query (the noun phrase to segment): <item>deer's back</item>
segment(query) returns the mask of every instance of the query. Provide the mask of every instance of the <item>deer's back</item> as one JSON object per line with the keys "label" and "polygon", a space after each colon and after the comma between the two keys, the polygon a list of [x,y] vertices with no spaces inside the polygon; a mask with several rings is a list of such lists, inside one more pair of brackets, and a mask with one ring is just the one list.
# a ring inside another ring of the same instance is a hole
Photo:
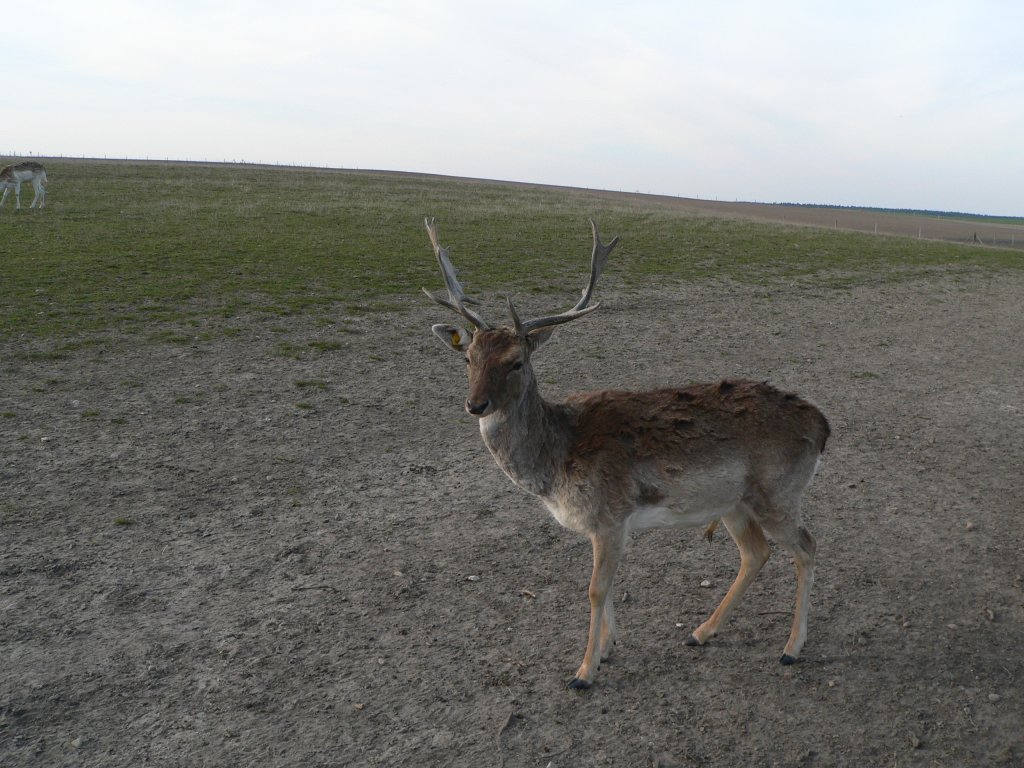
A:
{"label": "deer's back", "polygon": [[574,436],[570,450],[573,459],[585,463],[604,457],[613,460],[635,462],[647,460],[705,464],[720,460],[743,457],[756,462],[759,458],[807,455],[809,450],[820,454],[830,433],[828,421],[814,405],[793,394],[781,391],[765,383],[742,380],[724,380],[719,382],[643,392],[601,391],[573,395],[566,401],[575,422]]}

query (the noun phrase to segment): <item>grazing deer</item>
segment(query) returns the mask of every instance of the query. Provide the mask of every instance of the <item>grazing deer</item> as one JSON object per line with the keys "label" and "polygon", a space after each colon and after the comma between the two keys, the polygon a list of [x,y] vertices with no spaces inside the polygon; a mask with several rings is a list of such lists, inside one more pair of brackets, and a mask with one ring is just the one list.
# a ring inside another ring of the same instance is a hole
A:
{"label": "grazing deer", "polygon": [[45,207],[45,201],[47,177],[44,167],[40,163],[33,161],[25,161],[20,163],[9,165],[0,170],[0,186],[3,190],[3,194],[0,198],[0,208],[4,204],[12,187],[15,191],[16,209],[20,209],[20,190],[22,182],[31,181],[35,194],[30,208],[35,207],[38,201],[40,208]]}
{"label": "grazing deer", "polygon": [[601,661],[608,656],[616,636],[612,594],[613,580],[631,531],[662,526],[708,526],[708,537],[720,518],[740,550],[741,564],[737,577],[715,612],[688,637],[687,645],[702,645],[718,632],[770,556],[765,531],[794,555],[797,575],[796,605],[791,631],[781,659],[782,664],[794,664],[805,642],[808,609],[814,569],[815,541],[801,523],[799,500],[815,473],[830,430],[825,416],[811,403],[762,383],[738,380],[643,392],[602,391],[573,394],[563,403],[551,403],[541,397],[531,363],[532,355],[550,338],[556,326],[579,318],[598,308],[589,304],[597,281],[618,238],[604,245],[592,220],[593,244],[590,280],[576,306],[562,313],[522,322],[509,298],[510,326],[494,327],[468,305],[478,303],[465,294],[432,218],[425,223],[448,293],[447,300],[424,290],[433,301],[460,314],[472,327],[472,331],[437,323],[431,329],[449,348],[465,355],[469,385],[466,411],[479,418],[480,433],[496,462],[515,484],[539,497],[560,524],[591,538],[594,565],[589,587],[590,627],[584,659],[568,687],[582,689],[591,686]]}

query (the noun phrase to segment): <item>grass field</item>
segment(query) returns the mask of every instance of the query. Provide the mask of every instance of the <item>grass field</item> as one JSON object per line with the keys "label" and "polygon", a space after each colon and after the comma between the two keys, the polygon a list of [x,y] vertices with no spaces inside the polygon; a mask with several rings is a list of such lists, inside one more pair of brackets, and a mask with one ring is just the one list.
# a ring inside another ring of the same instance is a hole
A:
{"label": "grass field", "polygon": [[438,281],[421,220],[435,215],[469,291],[572,291],[589,254],[588,215],[596,218],[605,234],[624,237],[615,269],[624,285],[655,278],[729,278],[745,282],[814,276],[830,281],[855,282],[942,266],[1020,267],[1021,257],[1013,252],[686,214],[669,199],[407,174],[144,162],[50,160],[48,205],[45,211],[0,209],[2,338],[47,337],[58,339],[136,332],[153,324],[194,324],[198,318],[256,311],[282,315],[306,311],[355,312],[390,307],[389,297],[410,295]]}

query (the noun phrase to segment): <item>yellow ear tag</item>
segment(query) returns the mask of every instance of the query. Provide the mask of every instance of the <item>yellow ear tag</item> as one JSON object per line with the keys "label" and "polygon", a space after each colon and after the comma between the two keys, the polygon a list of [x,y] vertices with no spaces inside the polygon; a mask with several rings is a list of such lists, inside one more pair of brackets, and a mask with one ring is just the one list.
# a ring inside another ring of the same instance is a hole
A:
{"label": "yellow ear tag", "polygon": [[461,337],[458,331],[451,331],[451,337],[453,345],[457,346],[461,344]]}

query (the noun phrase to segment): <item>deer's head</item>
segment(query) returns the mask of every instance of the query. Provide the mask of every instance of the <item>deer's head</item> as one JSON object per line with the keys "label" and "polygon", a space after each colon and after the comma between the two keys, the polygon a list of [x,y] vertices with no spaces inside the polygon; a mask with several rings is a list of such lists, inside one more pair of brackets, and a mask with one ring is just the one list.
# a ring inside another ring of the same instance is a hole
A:
{"label": "deer's head", "polygon": [[606,245],[601,242],[596,222],[590,220],[594,239],[590,279],[575,307],[559,314],[521,321],[510,298],[506,301],[512,324],[495,328],[468,305],[479,305],[478,301],[466,296],[445,248],[440,245],[435,220],[426,219],[426,226],[448,293],[447,300],[422,289],[434,301],[461,315],[472,326],[470,330],[446,324],[434,324],[431,329],[449,348],[465,356],[469,386],[466,408],[472,415],[483,417],[514,406],[535,383],[530,360],[532,353],[550,338],[556,326],[581,317],[596,309],[600,304],[590,304],[594,288],[612,250],[618,242],[618,236]]}

